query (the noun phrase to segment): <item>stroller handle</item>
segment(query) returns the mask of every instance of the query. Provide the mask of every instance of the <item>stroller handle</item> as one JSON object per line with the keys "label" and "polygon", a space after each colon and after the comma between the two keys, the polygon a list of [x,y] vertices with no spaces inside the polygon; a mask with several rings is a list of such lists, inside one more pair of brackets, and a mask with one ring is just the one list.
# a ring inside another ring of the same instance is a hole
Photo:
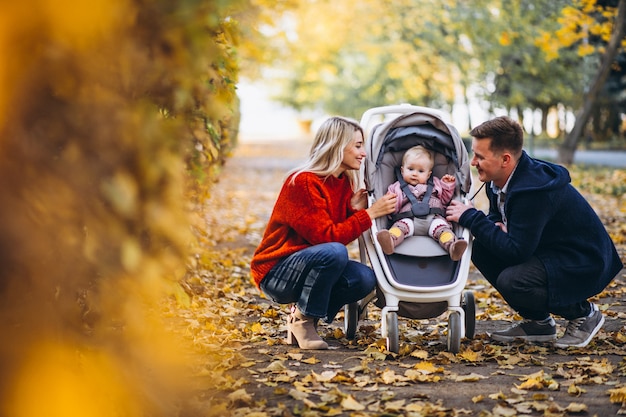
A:
{"label": "stroller handle", "polygon": [[440,118],[444,118],[444,114],[439,110],[427,107],[412,105],[408,103],[404,103],[395,105],[383,106],[368,109],[368,110],[363,113],[360,124],[365,128],[373,117],[378,115],[401,114],[406,114],[414,112],[420,112],[427,113]]}

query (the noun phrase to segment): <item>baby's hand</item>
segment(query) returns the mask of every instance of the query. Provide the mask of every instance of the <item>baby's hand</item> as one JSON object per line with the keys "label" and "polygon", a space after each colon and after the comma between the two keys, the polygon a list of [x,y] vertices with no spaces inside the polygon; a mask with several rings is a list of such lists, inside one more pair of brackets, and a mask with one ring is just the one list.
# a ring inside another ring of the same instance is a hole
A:
{"label": "baby's hand", "polygon": [[455,182],[455,177],[449,174],[444,174],[446,175],[442,176],[441,180],[444,182],[452,183]]}

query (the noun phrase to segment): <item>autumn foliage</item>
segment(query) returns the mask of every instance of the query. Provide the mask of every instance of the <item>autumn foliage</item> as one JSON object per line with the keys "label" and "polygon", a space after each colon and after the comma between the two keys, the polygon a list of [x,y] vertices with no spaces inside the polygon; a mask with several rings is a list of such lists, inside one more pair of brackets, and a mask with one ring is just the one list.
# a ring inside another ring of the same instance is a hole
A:
{"label": "autumn foliage", "polygon": [[0,414],[15,417],[41,415],[55,416],[170,415],[170,399],[183,386],[176,374],[185,358],[180,341],[166,332],[160,299],[165,294],[177,294],[177,280],[184,275],[186,257],[193,238],[184,196],[193,187],[197,191],[224,158],[234,141],[238,113],[234,87],[237,75],[234,47],[237,42],[235,24],[224,17],[235,2],[115,0],[81,2],[70,0],[38,0],[27,2],[1,2],[0,25],[0,185],[0,330],[3,342],[0,346]]}

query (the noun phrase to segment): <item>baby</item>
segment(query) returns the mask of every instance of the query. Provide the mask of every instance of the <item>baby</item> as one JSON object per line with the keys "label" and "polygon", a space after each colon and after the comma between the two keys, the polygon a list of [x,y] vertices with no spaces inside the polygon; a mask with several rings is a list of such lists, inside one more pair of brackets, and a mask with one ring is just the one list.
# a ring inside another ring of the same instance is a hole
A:
{"label": "baby", "polygon": [[[402,243],[407,236],[418,235],[428,235],[437,241],[449,254],[452,260],[457,261],[461,258],[467,247],[467,241],[457,238],[450,223],[441,215],[432,213],[421,217],[410,216],[396,220],[388,230],[384,229],[378,232],[377,239],[386,255],[394,253],[395,247]],[[410,191],[418,201],[422,201],[426,194],[434,163],[434,158],[431,152],[421,145],[417,145],[407,150],[403,156],[402,164],[400,169],[402,177],[407,184]],[[433,177],[432,193],[428,202],[430,208],[445,210],[446,206],[450,203],[455,191],[455,177],[446,173],[441,179]],[[399,180],[388,186],[388,191],[397,194],[397,201],[395,213],[411,212],[411,203],[403,191]]]}

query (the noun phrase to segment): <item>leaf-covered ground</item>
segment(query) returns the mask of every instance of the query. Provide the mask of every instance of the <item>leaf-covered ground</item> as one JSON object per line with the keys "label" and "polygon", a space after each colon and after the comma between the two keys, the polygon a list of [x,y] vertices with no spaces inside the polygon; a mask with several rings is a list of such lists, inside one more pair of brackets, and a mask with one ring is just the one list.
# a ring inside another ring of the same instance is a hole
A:
{"label": "leaf-covered ground", "polygon": [[[308,151],[308,142],[301,140],[258,144],[242,143],[226,164],[196,225],[201,242],[195,258],[190,260],[190,272],[183,283],[187,295],[181,293],[170,309],[179,330],[192,342],[198,357],[191,363],[198,388],[195,403],[189,404],[207,415],[255,416],[517,416],[612,415],[626,413],[626,289],[624,272],[595,300],[606,315],[606,325],[587,348],[563,350],[547,345],[498,344],[490,342],[486,333],[506,325],[516,317],[478,272],[471,270],[467,288],[473,291],[477,301],[476,334],[473,340],[463,340],[460,353],[454,355],[446,351],[447,314],[428,320],[400,319],[399,328],[401,347],[398,355],[387,352],[380,336],[380,310],[371,304],[366,319],[360,321],[356,341],[344,338],[342,317],[319,329],[331,346],[329,351],[306,351],[284,344],[286,307],[274,304],[261,296],[250,280],[248,266],[251,255],[261,237],[285,172],[299,162]],[[626,201],[623,188],[626,178],[624,171],[579,171],[573,168],[573,182],[582,190],[599,213],[617,244],[623,261],[626,257]],[[350,253],[358,260],[358,247],[352,244]],[[561,332],[565,323],[557,319]]]}

